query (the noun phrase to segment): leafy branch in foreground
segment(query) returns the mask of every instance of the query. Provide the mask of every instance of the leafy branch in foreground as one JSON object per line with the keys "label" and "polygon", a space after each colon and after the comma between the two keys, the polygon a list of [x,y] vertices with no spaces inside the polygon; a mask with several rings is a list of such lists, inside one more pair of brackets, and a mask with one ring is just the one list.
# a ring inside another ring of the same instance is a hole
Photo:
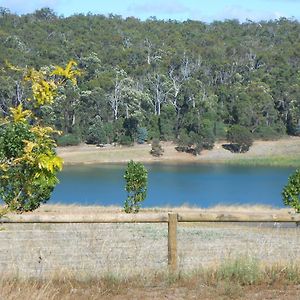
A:
{"label": "leafy branch in foreground", "polygon": [[[54,149],[56,145],[52,135],[59,132],[50,127],[43,126],[40,119],[34,114],[34,110],[24,108],[22,102],[18,106],[10,108],[10,114],[7,118],[0,120],[0,197],[6,204],[8,209],[20,212],[31,211],[37,208],[49,199],[56,184],[58,183],[57,172],[61,170],[63,164],[62,159],[57,156]],[[23,80],[31,83],[32,99],[27,99],[25,104],[30,105],[31,102],[35,111],[43,105],[48,104],[52,104],[57,94],[57,90],[66,80],[70,80],[76,84],[75,77],[80,73],[68,71],[68,74],[53,74],[48,74],[44,71],[39,71],[32,69],[21,71],[25,74]],[[11,70],[20,71],[20,69],[15,68],[8,65]],[[60,79],[55,77],[60,75]]]}
{"label": "leafy branch in foreground", "polygon": [[290,206],[295,209],[297,213],[300,213],[300,170],[296,170],[296,172],[289,177],[287,185],[284,188],[282,193],[284,205]]}

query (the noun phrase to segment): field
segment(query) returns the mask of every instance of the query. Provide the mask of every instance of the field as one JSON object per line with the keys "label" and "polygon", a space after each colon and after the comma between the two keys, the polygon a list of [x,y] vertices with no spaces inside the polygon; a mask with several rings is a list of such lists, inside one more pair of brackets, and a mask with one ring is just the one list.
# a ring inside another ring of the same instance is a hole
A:
{"label": "field", "polygon": [[186,153],[176,152],[174,143],[168,142],[161,143],[164,149],[164,154],[161,158],[156,158],[150,155],[151,146],[147,144],[141,145],[136,145],[132,147],[113,146],[109,146],[101,148],[91,145],[84,144],[77,146],[58,148],[57,152],[64,160],[66,164],[83,164],[106,163],[119,163],[126,162],[132,159],[137,161],[150,162],[182,163],[231,163],[238,164],[261,165],[288,166],[300,166],[300,137],[288,137],[290,138],[281,139],[277,141],[255,141],[253,145],[247,153],[236,154],[226,150],[222,146],[225,142],[220,142],[216,143],[213,150],[207,150],[202,152],[200,156],[194,156]]}
{"label": "field", "polygon": [[[32,299],[32,294],[41,299],[109,299],[181,299],[237,299],[296,299],[300,292],[300,272],[299,268],[300,250],[300,238],[299,229],[295,225],[272,223],[268,226],[262,223],[255,224],[213,223],[179,223],[178,228],[178,246],[179,274],[167,274],[167,224],[72,224],[2,224],[0,234],[0,265],[3,279],[0,283],[0,299]],[[102,207],[58,206],[45,205],[32,214],[43,215],[85,215],[107,213],[120,213],[121,207]],[[278,210],[267,207],[256,206],[226,207],[219,206],[208,210],[181,207],[171,211],[227,212],[232,211],[276,214],[280,212],[288,212],[289,209]],[[143,210],[144,213],[167,212],[169,208],[160,209]]]}

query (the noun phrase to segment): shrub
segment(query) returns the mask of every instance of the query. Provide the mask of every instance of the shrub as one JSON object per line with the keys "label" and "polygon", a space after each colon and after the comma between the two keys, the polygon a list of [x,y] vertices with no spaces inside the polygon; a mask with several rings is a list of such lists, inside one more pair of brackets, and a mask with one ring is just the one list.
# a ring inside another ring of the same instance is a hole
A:
{"label": "shrub", "polygon": [[178,147],[176,147],[176,150],[180,152],[184,152],[191,153],[195,155],[196,155],[200,154],[203,149],[209,149],[209,150],[213,148],[215,140],[215,138],[212,131],[208,128],[204,126],[203,127],[200,133],[197,133],[191,130],[188,134],[185,130],[181,130],[180,133],[178,141]]}
{"label": "shrub", "polygon": [[139,144],[143,144],[146,140],[147,142],[148,134],[147,129],[144,127],[138,127],[137,130],[137,143]]}
{"label": "shrub", "polygon": [[249,257],[241,257],[234,260],[228,259],[223,262],[217,272],[218,279],[224,280],[241,284],[242,285],[251,285],[259,282],[262,276],[262,273],[259,266],[257,259]]}
{"label": "shrub", "polygon": [[235,125],[231,126],[227,133],[227,139],[232,145],[232,151],[235,152],[241,153],[243,152],[247,152],[252,145],[253,143],[253,138],[251,133],[246,127],[238,125]]}
{"label": "shrub", "polygon": [[59,133],[50,127],[43,126],[39,116],[39,109],[45,105],[51,105],[54,101],[60,87],[70,80],[75,86],[76,82],[76,76],[80,75],[80,71],[72,69],[77,64],[73,61],[70,61],[65,69],[58,66],[49,74],[45,71],[32,69],[22,69],[7,65],[10,69],[24,72],[23,82],[29,82],[31,90],[32,98],[27,100],[24,105],[30,104],[35,109],[29,110],[23,108],[23,104],[10,108],[10,115],[4,120],[0,120],[0,197],[6,204],[9,210],[21,212],[34,210],[49,199],[55,186],[59,181],[56,173],[62,169],[62,161],[56,154],[54,149],[56,145],[52,134]]}
{"label": "shrub", "polygon": [[93,125],[88,128],[88,133],[86,139],[86,143],[89,144],[106,144],[108,141],[108,139],[105,131],[103,127],[101,126],[96,126],[96,124]]}
{"label": "shrub", "polygon": [[67,146],[74,146],[80,144],[81,140],[80,139],[77,135],[73,134],[66,134],[62,136],[59,136],[57,139],[57,145],[60,146],[64,147]]}
{"label": "shrub", "polygon": [[280,128],[276,128],[268,126],[260,126],[257,130],[255,134],[256,136],[257,137],[263,140],[267,141],[272,140],[276,140],[283,136],[284,132],[281,131]]}
{"label": "shrub", "polygon": [[126,181],[125,191],[126,190],[128,194],[124,204],[124,209],[126,213],[137,213],[140,208],[140,203],[146,198],[147,186],[147,178],[148,176],[146,168],[142,164],[138,162],[130,161],[127,166],[124,177]]}
{"label": "shrub", "polygon": [[153,139],[152,144],[151,143],[152,148],[150,152],[150,154],[156,157],[162,156],[164,151],[158,139]]}
{"label": "shrub", "polygon": [[148,135],[148,139],[153,140],[151,139],[157,138],[155,139],[160,139],[160,134],[159,121],[159,117],[154,115],[153,116],[149,116],[148,125],[147,123]]}
{"label": "shrub", "polygon": [[125,135],[131,137],[131,140],[134,140],[136,136],[138,127],[138,119],[135,117],[128,117],[130,118],[125,118],[123,122],[123,127],[125,131]]}
{"label": "shrub", "polygon": [[119,143],[122,145],[127,146],[131,146],[133,145],[133,141],[131,137],[131,136],[126,135],[122,135],[120,138]]}
{"label": "shrub", "polygon": [[55,186],[58,182],[56,174],[62,167],[62,160],[56,156],[54,149],[55,143],[50,134],[55,131],[51,129],[53,128],[30,125],[27,118],[17,119],[15,115],[27,112],[20,105],[17,109],[12,109],[13,113],[11,117],[13,121],[2,124],[0,143],[0,196],[6,204],[9,209],[21,212],[27,211],[31,211],[39,207],[41,203],[45,203],[49,198]]}
{"label": "shrub", "polygon": [[180,152],[188,152],[189,148],[190,150],[193,144],[189,135],[186,130],[182,129],[181,128],[177,142],[178,146],[177,148],[176,146],[176,150]]}
{"label": "shrub", "polygon": [[284,188],[282,193],[284,205],[290,206],[295,209],[297,213],[300,213],[300,170],[296,170],[296,172],[289,177],[287,185]]}
{"label": "shrub", "polygon": [[226,139],[226,129],[227,131],[225,124],[222,122],[215,122],[213,127],[213,131],[214,135],[217,139]]}

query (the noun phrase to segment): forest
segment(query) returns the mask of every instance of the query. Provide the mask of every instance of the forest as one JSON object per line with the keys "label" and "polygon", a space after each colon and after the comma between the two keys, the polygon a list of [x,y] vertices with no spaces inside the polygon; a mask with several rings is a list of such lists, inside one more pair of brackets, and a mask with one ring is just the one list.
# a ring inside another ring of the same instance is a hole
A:
{"label": "forest", "polygon": [[210,149],[216,140],[226,139],[229,129],[235,127],[257,139],[271,140],[286,135],[300,135],[300,24],[297,20],[282,18],[270,21],[240,23],[236,20],[215,21],[211,23],[189,20],[182,22],[171,20],[159,20],[153,17],[143,21],[133,17],[124,18],[118,15],[75,14],[69,17],[59,16],[49,8],[40,9],[31,14],[17,15],[4,8],[0,8],[0,118],[5,118],[9,113],[9,107],[22,103],[24,107],[32,105],[25,100],[30,96],[30,90],[22,80],[21,75],[7,67],[7,63],[23,68],[54,69],[56,65],[66,65],[70,58],[77,62],[82,74],[77,85],[64,84],[53,106],[44,105],[38,113],[44,122],[62,131],[64,135],[57,137],[58,145],[73,145],[82,142],[97,144],[114,143],[128,145],[152,140],[173,141],[183,147],[194,145],[199,153],[204,149]]}

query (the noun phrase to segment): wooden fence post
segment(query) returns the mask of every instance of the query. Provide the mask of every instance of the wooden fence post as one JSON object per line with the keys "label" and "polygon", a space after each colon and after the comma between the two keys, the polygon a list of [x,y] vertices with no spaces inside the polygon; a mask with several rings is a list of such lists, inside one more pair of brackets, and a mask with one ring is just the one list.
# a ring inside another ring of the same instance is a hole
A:
{"label": "wooden fence post", "polygon": [[168,216],[168,263],[169,269],[172,273],[177,271],[177,228],[178,214],[176,213],[169,213]]}

